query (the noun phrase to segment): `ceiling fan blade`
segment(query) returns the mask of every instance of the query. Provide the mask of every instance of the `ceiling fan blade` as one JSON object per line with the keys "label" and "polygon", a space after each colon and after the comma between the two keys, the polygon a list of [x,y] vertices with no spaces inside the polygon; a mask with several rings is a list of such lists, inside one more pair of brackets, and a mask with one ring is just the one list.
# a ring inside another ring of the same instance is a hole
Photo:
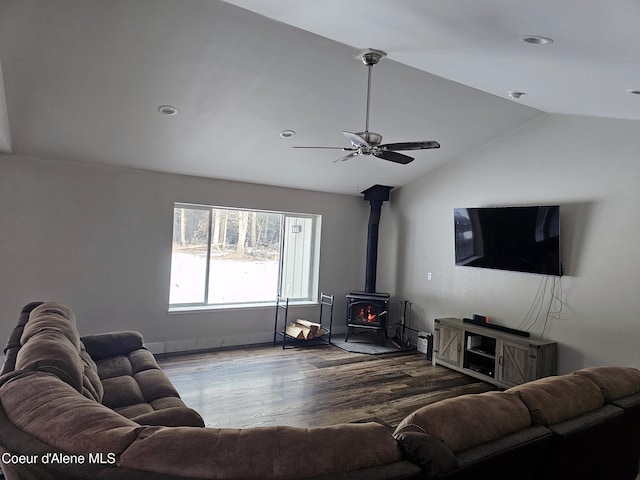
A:
{"label": "ceiling fan blade", "polygon": [[410,150],[431,149],[440,148],[440,144],[436,141],[419,141],[415,142],[409,142],[393,143],[382,145],[380,145],[380,148],[397,151]]}
{"label": "ceiling fan blade", "polygon": [[344,131],[342,133],[346,136],[355,147],[363,147],[367,148],[370,147],[369,143],[364,140],[363,138],[356,134]]}
{"label": "ceiling fan blade", "polygon": [[355,151],[351,153],[350,153],[347,155],[334,161],[333,163],[342,162],[350,159],[358,155],[359,155],[359,151]]}
{"label": "ceiling fan blade", "polygon": [[337,150],[350,151],[354,151],[358,149],[354,147],[339,147],[317,146],[294,146],[291,148],[302,149],[330,149]]}
{"label": "ceiling fan blade", "polygon": [[415,160],[412,157],[392,151],[388,150],[380,150],[372,154],[379,158],[393,162],[401,164],[407,164]]}

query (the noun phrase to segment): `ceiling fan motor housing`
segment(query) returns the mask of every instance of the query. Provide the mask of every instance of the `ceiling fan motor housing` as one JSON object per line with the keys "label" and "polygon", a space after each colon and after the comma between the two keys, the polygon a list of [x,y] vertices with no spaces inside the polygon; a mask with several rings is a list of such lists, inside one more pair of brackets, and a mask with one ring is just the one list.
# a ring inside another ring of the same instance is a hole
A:
{"label": "ceiling fan motor housing", "polygon": [[382,141],[382,135],[379,134],[374,132],[364,131],[366,132],[361,132],[355,133],[359,136],[372,147],[378,146]]}

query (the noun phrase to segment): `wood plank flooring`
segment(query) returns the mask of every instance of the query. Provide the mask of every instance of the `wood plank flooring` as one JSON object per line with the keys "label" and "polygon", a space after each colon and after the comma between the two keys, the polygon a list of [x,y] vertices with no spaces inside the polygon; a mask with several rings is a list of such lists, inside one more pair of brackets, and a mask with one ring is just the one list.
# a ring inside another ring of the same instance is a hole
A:
{"label": "wood plank flooring", "polygon": [[307,427],[328,425],[345,422],[377,421],[391,430],[407,415],[421,406],[443,399],[469,393],[479,393],[496,389],[493,386],[445,368],[431,365],[422,353],[371,355],[350,353],[330,345],[322,347],[291,349],[284,350],[280,347],[266,346],[172,356],[159,359],[159,363],[179,392],[186,404],[199,412],[204,417],[207,427],[230,427],[235,428],[280,425]]}

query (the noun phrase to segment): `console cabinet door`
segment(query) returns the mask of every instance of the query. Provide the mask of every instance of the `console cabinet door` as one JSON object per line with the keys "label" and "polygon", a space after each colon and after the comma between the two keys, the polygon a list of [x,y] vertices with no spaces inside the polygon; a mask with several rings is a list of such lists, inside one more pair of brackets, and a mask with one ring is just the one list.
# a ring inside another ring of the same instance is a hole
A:
{"label": "console cabinet door", "polygon": [[530,347],[526,344],[520,344],[503,341],[499,341],[500,346],[499,349],[500,354],[498,360],[499,365],[498,370],[499,374],[498,379],[502,384],[513,386],[525,383],[536,378],[535,366],[535,362],[532,361]]}
{"label": "console cabinet door", "polygon": [[459,367],[461,364],[462,354],[461,356],[463,331],[460,329],[442,325],[443,324],[438,323],[436,332],[437,336],[437,350],[436,361]]}

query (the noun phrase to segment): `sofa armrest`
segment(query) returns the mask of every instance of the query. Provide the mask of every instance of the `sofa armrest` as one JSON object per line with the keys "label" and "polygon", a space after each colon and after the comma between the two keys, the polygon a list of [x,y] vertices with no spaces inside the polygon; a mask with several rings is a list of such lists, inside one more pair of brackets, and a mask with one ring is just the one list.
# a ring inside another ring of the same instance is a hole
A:
{"label": "sofa armrest", "polygon": [[183,426],[204,427],[204,421],[200,415],[194,410],[185,406],[186,407],[172,407],[154,411],[129,418],[142,425],[157,426],[165,426],[172,427]]}
{"label": "sofa armrest", "polygon": [[92,335],[84,336],[80,338],[87,351],[94,361],[126,354],[139,349],[143,347],[143,337],[139,332],[131,331],[121,331]]}
{"label": "sofa armrest", "polygon": [[455,469],[459,464],[454,453],[446,446],[444,442],[436,437],[426,433],[406,431],[395,435],[404,457],[421,468],[427,478],[431,478]]}

